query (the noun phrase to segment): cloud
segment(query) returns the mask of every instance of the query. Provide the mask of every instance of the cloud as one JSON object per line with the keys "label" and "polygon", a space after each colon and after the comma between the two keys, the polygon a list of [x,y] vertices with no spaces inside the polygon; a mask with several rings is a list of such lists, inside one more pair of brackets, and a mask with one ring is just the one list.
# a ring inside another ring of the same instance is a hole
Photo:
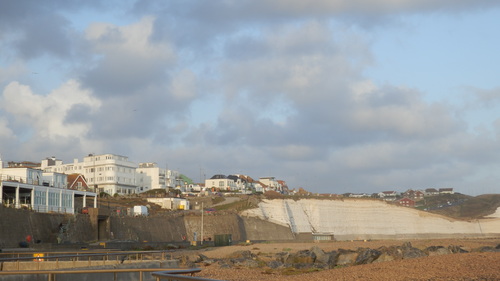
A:
{"label": "cloud", "polygon": [[354,128],[367,132],[375,132],[384,133],[393,137],[398,136],[404,138],[419,139],[439,136],[451,133],[465,127],[449,113],[452,111],[444,105],[438,104],[429,104],[423,101],[423,96],[419,93],[409,89],[389,87],[372,90],[363,94],[364,98],[359,98],[359,92],[356,101],[356,106],[352,111],[349,117]]}
{"label": "cloud", "polygon": [[[174,1],[91,2],[50,0],[46,1],[5,1],[0,12],[0,69],[0,84],[3,89],[0,106],[0,137],[4,150],[12,151],[11,159],[53,156],[73,158],[92,153],[115,153],[129,156],[134,162],[155,161],[197,178],[202,168],[208,177],[215,173],[248,173],[253,177],[274,176],[288,181],[292,187],[302,186],[319,192],[378,191],[382,188],[451,186],[465,188],[469,184],[491,182],[493,187],[495,176],[483,177],[486,171],[495,171],[498,147],[498,87],[470,86],[456,103],[445,97],[442,102],[431,101],[425,87],[412,88],[389,81],[380,83],[366,73],[368,67],[378,69],[374,41],[386,30],[388,22],[403,21],[406,15],[426,15],[436,13],[462,16],[498,6],[500,1],[447,0],[443,1],[417,0],[333,1],[248,1]],[[485,108],[490,111],[483,130],[471,129],[470,113],[480,111]],[[28,75],[28,69],[50,70],[51,75]],[[45,91],[40,90],[42,82],[54,86]]]}
{"label": "cloud", "polygon": [[195,73],[188,69],[184,69],[174,74],[169,89],[169,91],[174,98],[179,101],[186,100],[191,100],[197,96],[198,89],[196,89],[197,81],[196,83],[197,78]]}
{"label": "cloud", "polygon": [[90,128],[90,124],[82,119],[77,123],[65,122],[65,118],[76,105],[81,105],[90,108],[90,112],[100,106],[100,101],[93,97],[89,91],[82,90],[78,82],[71,80],[64,84],[59,88],[54,90],[46,96],[38,95],[33,93],[29,86],[14,82],[7,85],[3,92],[2,101],[2,108],[13,117],[15,121],[34,128],[36,136],[54,141],[60,138],[75,137],[85,137]]}
{"label": "cloud", "polygon": [[11,81],[16,77],[20,75],[26,71],[25,65],[21,62],[18,60],[10,64],[5,67],[0,67],[0,85]]}
{"label": "cloud", "polygon": [[147,17],[134,24],[122,27],[106,23],[96,23],[90,26],[86,32],[86,40],[91,44],[95,59],[93,64],[83,76],[82,80],[84,85],[93,89],[100,96],[124,96],[134,94],[149,87],[156,83],[161,84],[167,77],[168,66],[174,61],[174,51],[167,42],[151,42],[150,38],[153,26],[154,18]]}
{"label": "cloud", "polygon": [[7,0],[2,2],[2,9],[0,9],[0,24],[4,27],[0,33],[0,39],[6,39],[4,43],[14,49],[21,58],[26,59],[32,59],[46,55],[50,55],[59,58],[66,58],[70,57],[72,48],[72,42],[71,37],[74,36],[74,31],[72,30],[70,20],[60,13],[60,11],[71,11],[80,6],[76,1],[69,1],[51,0],[42,2],[36,1],[17,1]]}
{"label": "cloud", "polygon": [[[218,32],[226,33],[237,29],[241,30],[245,25],[261,26],[267,24],[299,21],[312,18],[319,19],[329,19],[334,18],[354,23],[361,23],[368,27],[367,18],[371,24],[376,24],[384,20],[384,18],[405,14],[426,13],[435,12],[448,13],[467,12],[495,7],[499,7],[500,1],[482,0],[478,1],[470,0],[421,1],[417,0],[403,0],[399,1],[387,0],[366,1],[356,0],[317,0],[309,1],[291,0],[245,0],[236,2],[232,1],[217,0],[208,2],[186,1],[151,2],[152,1],[137,1],[134,7],[134,12],[141,14],[155,13],[165,15],[165,25],[185,26],[189,30],[199,34],[203,40]],[[184,33],[179,33],[175,35],[181,42],[197,42],[196,38],[190,38]]]}
{"label": "cloud", "polygon": [[6,118],[0,118],[0,139],[5,140],[10,139],[14,137],[14,133],[8,125],[8,120],[7,122]]}

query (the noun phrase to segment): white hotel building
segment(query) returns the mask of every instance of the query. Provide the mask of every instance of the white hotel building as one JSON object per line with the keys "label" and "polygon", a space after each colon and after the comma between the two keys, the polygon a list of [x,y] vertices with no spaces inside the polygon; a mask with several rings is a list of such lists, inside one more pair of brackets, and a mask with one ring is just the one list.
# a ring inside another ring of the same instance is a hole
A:
{"label": "white hotel building", "polygon": [[90,154],[84,158],[82,163],[75,159],[73,163],[63,164],[61,160],[50,158],[41,161],[41,169],[45,172],[53,172],[69,174],[77,173],[84,175],[88,185],[93,188],[98,193],[105,192],[111,195],[117,194],[132,194],[136,192],[136,164],[128,160],[128,157],[111,154],[96,155]]}
{"label": "white hotel building", "polygon": [[128,157],[114,154],[105,154],[97,155],[89,154],[81,163],[78,159],[74,159],[73,163],[65,164],[60,160],[58,160],[53,157],[42,160],[41,169],[46,172],[53,172],[69,174],[77,173],[84,176],[89,187],[92,187],[97,193],[104,192],[111,195],[118,194],[128,194],[139,193],[154,189],[183,188],[185,184],[181,179],[180,173],[176,171],[161,168],[155,163],[141,163],[137,165],[133,162],[129,161]]}

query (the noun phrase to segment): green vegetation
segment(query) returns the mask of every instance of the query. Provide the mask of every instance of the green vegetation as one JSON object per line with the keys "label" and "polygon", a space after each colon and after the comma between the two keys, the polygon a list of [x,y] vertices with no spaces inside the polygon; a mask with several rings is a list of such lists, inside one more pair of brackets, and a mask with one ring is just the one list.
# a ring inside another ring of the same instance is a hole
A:
{"label": "green vegetation", "polygon": [[141,193],[141,195],[150,196],[155,196],[153,197],[160,196],[166,196],[167,194],[167,190],[165,189],[153,189],[145,192]]}
{"label": "green vegetation", "polygon": [[435,196],[425,198],[425,203],[424,207],[428,209],[430,212],[460,219],[471,219],[480,218],[494,213],[500,206],[500,194],[496,194],[482,195],[475,197],[465,195],[456,193],[457,194],[446,194]]}
{"label": "green vegetation", "polygon": [[239,212],[245,210],[254,208],[258,207],[259,200],[254,200],[256,199],[249,196],[246,196],[246,198],[242,198],[241,200],[234,202],[222,205],[221,205],[214,207],[218,210],[233,210]]}
{"label": "green vegetation", "polygon": [[216,196],[218,197],[212,197],[212,199],[211,200],[213,205],[221,203],[225,201],[225,198],[221,196]]}

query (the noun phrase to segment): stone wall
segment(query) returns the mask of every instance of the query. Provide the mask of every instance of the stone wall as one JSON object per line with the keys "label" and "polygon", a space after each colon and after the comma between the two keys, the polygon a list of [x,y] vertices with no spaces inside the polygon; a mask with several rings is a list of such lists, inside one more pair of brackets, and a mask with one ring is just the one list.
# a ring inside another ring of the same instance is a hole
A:
{"label": "stone wall", "polygon": [[180,241],[182,240],[182,236],[186,234],[186,228],[183,217],[179,216],[174,217],[160,216],[155,217],[110,217],[110,229],[113,234],[111,239],[122,241],[140,241],[157,242]]}
{"label": "stone wall", "polygon": [[71,237],[72,242],[86,241],[90,238],[86,234],[85,228],[88,230],[89,220],[84,217],[70,215],[38,213],[33,211],[10,208],[6,208],[0,205],[0,248],[11,247],[18,247],[20,242],[25,241],[29,234],[32,238],[32,242],[47,243],[57,243],[61,232],[61,227],[68,225],[68,232],[66,237]]}

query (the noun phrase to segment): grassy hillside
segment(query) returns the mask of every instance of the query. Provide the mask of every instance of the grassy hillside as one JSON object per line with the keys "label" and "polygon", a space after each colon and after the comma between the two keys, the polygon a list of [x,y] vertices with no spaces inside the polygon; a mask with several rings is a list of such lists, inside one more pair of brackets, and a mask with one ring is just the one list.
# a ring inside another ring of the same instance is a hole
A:
{"label": "grassy hillside", "polygon": [[[430,212],[439,214],[455,218],[466,219],[471,219],[480,218],[494,213],[500,206],[500,194],[486,194],[475,197],[459,194],[454,194],[452,195],[442,195],[426,198],[426,207],[428,207]],[[453,202],[450,204],[447,202]]]}

